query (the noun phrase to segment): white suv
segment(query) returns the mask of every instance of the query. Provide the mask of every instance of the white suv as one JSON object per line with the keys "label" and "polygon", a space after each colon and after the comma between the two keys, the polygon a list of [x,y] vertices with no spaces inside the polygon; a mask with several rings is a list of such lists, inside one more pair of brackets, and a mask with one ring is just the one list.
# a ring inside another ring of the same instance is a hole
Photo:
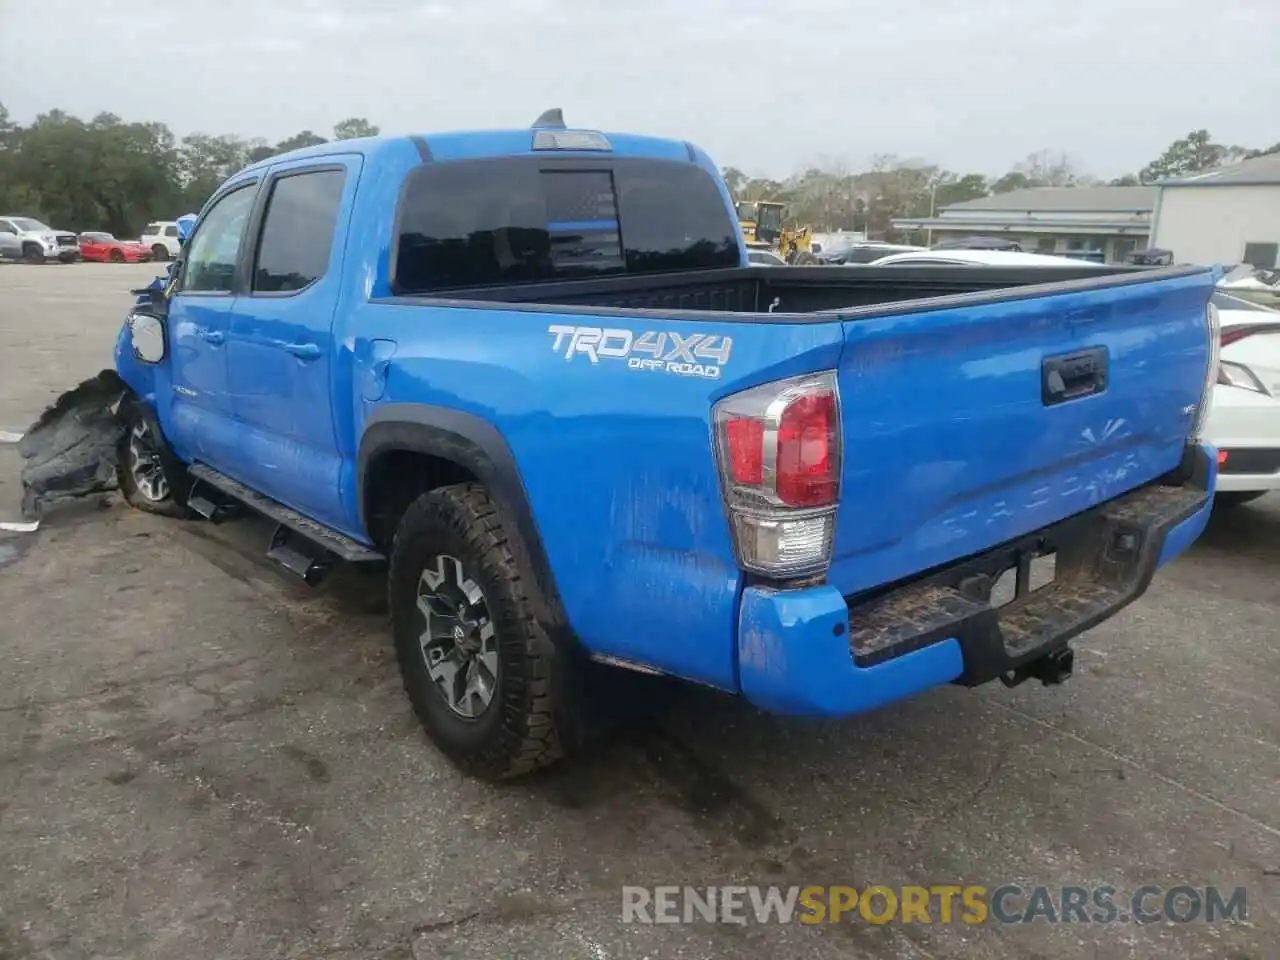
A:
{"label": "white suv", "polygon": [[180,250],[178,224],[173,221],[161,221],[147,224],[142,233],[139,242],[150,248],[155,261],[163,261],[179,256]]}

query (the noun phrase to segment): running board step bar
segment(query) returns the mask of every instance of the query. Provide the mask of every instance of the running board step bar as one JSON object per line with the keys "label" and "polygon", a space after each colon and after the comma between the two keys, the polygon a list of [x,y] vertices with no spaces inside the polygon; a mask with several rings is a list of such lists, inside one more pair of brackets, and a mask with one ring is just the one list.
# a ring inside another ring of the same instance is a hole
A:
{"label": "running board step bar", "polygon": [[[305,572],[314,568],[326,568],[332,564],[332,558],[355,563],[379,562],[385,559],[381,553],[308,518],[200,462],[189,467],[189,472],[196,481],[210,486],[226,497],[267,517],[279,525],[268,549],[268,556],[306,579]],[[192,507],[198,513],[213,520],[226,505],[215,504],[206,496],[195,496],[204,503]],[[206,515],[200,507],[207,504],[213,507],[213,516]]]}
{"label": "running board step bar", "polygon": [[196,479],[187,498],[187,505],[191,510],[211,523],[217,524],[241,517],[244,512],[236,501],[231,500],[215,488],[206,483],[201,489],[201,480]]}
{"label": "running board step bar", "polygon": [[313,586],[319,582],[332,566],[333,555],[317,549],[307,541],[291,533],[289,528],[282,524],[277,524],[266,553],[267,557]]}

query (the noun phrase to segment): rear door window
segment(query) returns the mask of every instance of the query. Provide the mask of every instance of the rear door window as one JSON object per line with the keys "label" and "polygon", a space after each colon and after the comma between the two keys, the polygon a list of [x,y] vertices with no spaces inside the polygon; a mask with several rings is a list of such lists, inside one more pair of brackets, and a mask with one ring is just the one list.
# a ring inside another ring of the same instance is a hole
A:
{"label": "rear door window", "polygon": [[154,236],[160,233],[161,228],[159,223],[150,223],[142,231],[142,236]]}
{"label": "rear door window", "polygon": [[695,165],[667,161],[619,160],[611,163],[547,164],[537,157],[457,162],[422,166],[410,176],[401,205],[394,282],[398,293],[425,293],[443,290],[590,277],[736,266],[740,262],[735,228],[715,180]]}
{"label": "rear door window", "polygon": [[283,176],[274,182],[266,211],[251,287],[255,293],[287,293],[303,289],[324,275],[328,269],[336,223],[345,183],[345,170],[328,169]]}

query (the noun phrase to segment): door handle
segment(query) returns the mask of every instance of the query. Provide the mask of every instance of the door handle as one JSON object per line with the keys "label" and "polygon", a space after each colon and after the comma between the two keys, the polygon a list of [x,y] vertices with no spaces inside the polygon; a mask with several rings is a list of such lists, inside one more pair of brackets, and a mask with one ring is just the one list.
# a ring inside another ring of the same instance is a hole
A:
{"label": "door handle", "polygon": [[225,335],[224,331],[205,329],[200,329],[200,335],[204,340],[212,345],[217,346],[222,345],[225,339]]}
{"label": "door handle", "polygon": [[320,354],[320,350],[319,346],[313,343],[293,343],[284,345],[291,354],[303,360],[314,360],[319,358]]}

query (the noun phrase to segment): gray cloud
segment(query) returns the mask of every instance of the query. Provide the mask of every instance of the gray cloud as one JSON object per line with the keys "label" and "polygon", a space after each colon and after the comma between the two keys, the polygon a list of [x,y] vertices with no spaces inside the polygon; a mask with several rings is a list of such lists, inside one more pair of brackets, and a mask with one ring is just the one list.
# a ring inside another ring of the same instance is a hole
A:
{"label": "gray cloud", "polygon": [[22,122],[56,106],[86,116],[106,109],[130,119],[161,119],[180,134],[198,131],[280,139],[306,127],[325,134],[344,116],[365,116],[390,133],[527,124],[547,106],[563,106],[569,123],[692,139],[720,162],[779,177],[810,161],[839,159],[856,168],[876,152],[923,158],[957,169],[999,173],[1033,150],[1065,150],[1096,175],[1134,170],[1191,128],[1208,127],[1218,140],[1259,146],[1280,140],[1274,109],[1280,101],[1280,5],[1273,0],[1083,0],[1072,3],[825,0],[784,3],[752,0],[280,0],[255,4],[248,0],[0,1],[0,98]]}

